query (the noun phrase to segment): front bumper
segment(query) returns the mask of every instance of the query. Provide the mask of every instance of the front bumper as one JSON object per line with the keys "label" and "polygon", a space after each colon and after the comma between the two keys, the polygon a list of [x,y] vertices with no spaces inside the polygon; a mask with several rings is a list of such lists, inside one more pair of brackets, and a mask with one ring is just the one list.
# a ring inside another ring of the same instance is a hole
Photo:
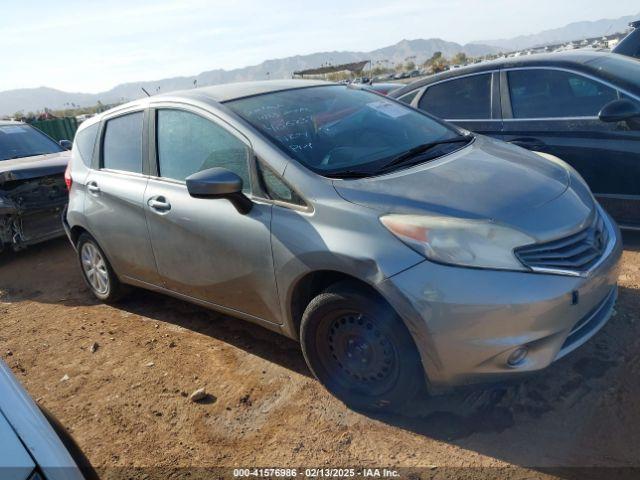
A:
{"label": "front bumper", "polygon": [[[415,340],[430,384],[437,388],[495,380],[542,369],[586,342],[605,324],[612,314],[617,293],[617,280],[622,249],[620,231],[609,218],[610,237],[607,251],[598,265],[585,276],[575,276],[462,268],[437,264],[425,261],[380,283],[379,289],[404,320]],[[527,346],[528,356],[516,366],[510,366],[506,360],[520,346]]]}

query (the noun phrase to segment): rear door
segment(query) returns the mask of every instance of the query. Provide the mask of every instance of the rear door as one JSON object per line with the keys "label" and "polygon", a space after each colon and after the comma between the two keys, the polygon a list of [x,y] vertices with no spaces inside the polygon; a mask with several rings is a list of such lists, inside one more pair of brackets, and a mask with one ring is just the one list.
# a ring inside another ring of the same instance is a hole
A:
{"label": "rear door", "polygon": [[502,128],[500,107],[501,108],[498,72],[482,72],[444,80],[427,86],[424,91],[411,103],[419,108],[435,116],[451,122],[465,129],[481,134],[492,136],[499,136]]}
{"label": "rear door", "polygon": [[640,131],[632,129],[626,122],[606,123],[599,120],[598,113],[605,104],[624,96],[623,92],[597,79],[573,71],[548,67],[507,69],[500,74],[503,85],[503,139],[528,149],[550,153],[572,165],[584,178],[603,205],[620,223],[629,226],[640,225]]}
{"label": "rear door", "polygon": [[148,179],[143,167],[146,138],[144,126],[145,111],[141,110],[133,110],[113,115],[103,120],[100,137],[99,155],[85,181],[86,194],[84,211],[90,231],[104,251],[119,276],[154,284],[158,283],[157,270],[153,256],[145,216],[143,199]]}
{"label": "rear door", "polygon": [[202,170],[215,167],[227,168],[243,178],[243,192],[252,198],[251,147],[247,139],[231,127],[208,112],[195,108],[160,104],[151,111],[155,122],[156,152],[150,155],[157,171],[151,176],[145,196],[146,214],[159,273],[165,288],[186,296],[264,320],[276,322],[279,314],[271,249],[271,235],[270,228],[272,205],[255,199],[252,210],[247,214],[241,214],[227,199],[195,198],[190,196],[185,185],[185,177]]}

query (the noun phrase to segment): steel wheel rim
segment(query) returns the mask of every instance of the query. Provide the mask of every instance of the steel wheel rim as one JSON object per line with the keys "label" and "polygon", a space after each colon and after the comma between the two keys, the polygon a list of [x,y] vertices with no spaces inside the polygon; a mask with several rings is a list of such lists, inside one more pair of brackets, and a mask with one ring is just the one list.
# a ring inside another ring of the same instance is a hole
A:
{"label": "steel wheel rim", "polygon": [[86,242],[81,249],[81,262],[84,274],[92,288],[96,293],[104,295],[109,291],[109,276],[105,260],[99,250],[91,243]]}
{"label": "steel wheel rim", "polygon": [[326,347],[324,364],[336,383],[349,390],[363,394],[376,396],[384,394],[397,380],[399,372],[399,357],[395,347],[387,334],[374,319],[368,317],[359,312],[342,312],[329,321],[322,336]]}

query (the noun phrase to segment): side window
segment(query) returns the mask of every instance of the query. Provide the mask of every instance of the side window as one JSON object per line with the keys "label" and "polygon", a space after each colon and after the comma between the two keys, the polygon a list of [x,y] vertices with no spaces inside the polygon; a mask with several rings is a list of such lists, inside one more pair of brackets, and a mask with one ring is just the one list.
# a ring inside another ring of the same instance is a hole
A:
{"label": "side window", "polygon": [[408,105],[410,105],[420,90],[421,89],[417,89],[413,91],[406,94],[401,97],[398,98],[398,100]]}
{"label": "side window", "polygon": [[436,84],[428,88],[420,100],[418,107],[442,119],[491,119],[491,73],[465,77]]}
{"label": "side window", "polygon": [[243,181],[243,192],[251,192],[250,178],[248,167],[248,147],[240,140],[220,126],[196,114],[180,110],[162,109],[157,111],[157,146],[159,173],[161,177],[183,181],[191,174],[214,167],[221,167],[232,171],[241,177]]}
{"label": "side window", "polygon": [[76,134],[74,142],[74,147],[72,151],[72,156],[74,157],[78,155],[85,166],[91,166],[95,142],[99,128],[99,122],[92,125],[81,130]]}
{"label": "side window", "polygon": [[569,72],[557,70],[530,69],[509,71],[508,76],[511,103],[514,118],[550,118],[596,116],[603,106],[607,103],[618,98],[618,91],[594,80]]}
{"label": "side window", "polygon": [[103,145],[103,168],[138,173],[142,173],[142,138],[143,116],[142,112],[131,113],[107,121]]}
{"label": "side window", "polygon": [[635,98],[621,92],[620,91],[619,98],[621,99],[625,99],[629,100],[634,103],[638,104],[639,109],[640,107],[640,101],[639,101]]}
{"label": "side window", "polygon": [[304,200],[294,191],[288,186],[269,168],[258,162],[258,170],[263,187],[267,194],[271,199],[289,203],[302,206],[306,206]]}

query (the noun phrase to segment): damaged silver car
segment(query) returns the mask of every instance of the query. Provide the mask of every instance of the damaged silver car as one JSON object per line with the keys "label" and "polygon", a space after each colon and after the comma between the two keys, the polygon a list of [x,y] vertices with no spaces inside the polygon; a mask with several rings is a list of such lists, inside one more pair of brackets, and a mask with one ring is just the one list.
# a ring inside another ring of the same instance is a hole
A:
{"label": "damaged silver car", "polygon": [[0,251],[9,248],[17,251],[29,245],[60,236],[64,234],[60,216],[68,200],[67,190],[65,186],[64,173],[71,153],[64,148],[71,143],[62,139],[60,144],[30,125],[20,122],[0,121]]}

